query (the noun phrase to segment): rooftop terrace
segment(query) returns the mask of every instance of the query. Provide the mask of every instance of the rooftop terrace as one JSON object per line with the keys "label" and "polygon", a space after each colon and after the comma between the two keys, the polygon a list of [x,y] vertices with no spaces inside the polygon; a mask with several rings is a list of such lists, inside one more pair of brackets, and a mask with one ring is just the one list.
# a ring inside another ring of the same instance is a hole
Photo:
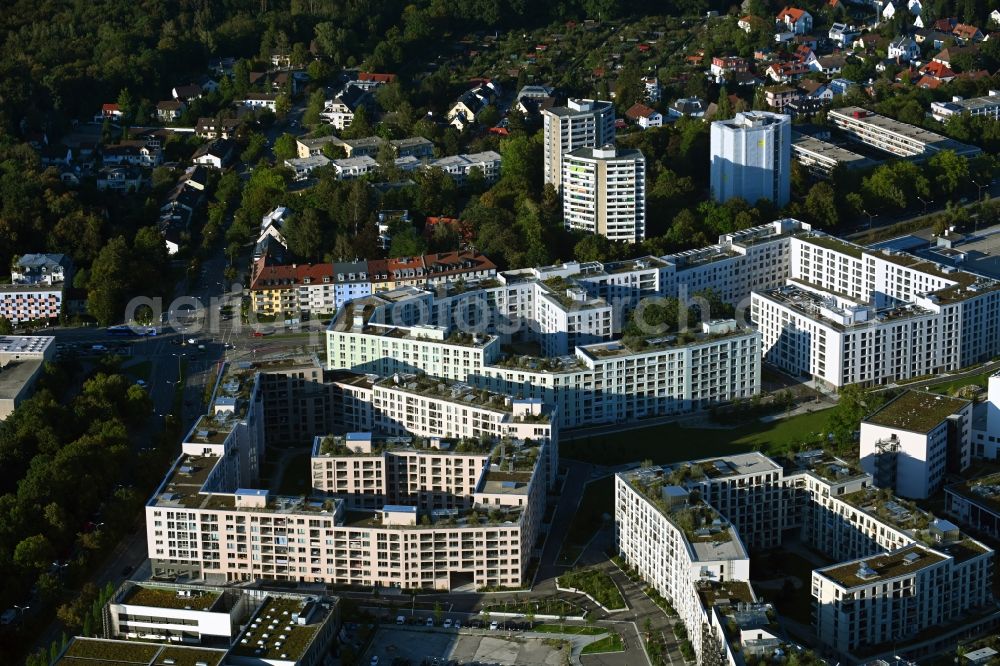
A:
{"label": "rooftop terrace", "polygon": [[[304,656],[330,611],[318,603],[272,596],[266,599],[232,649],[231,654],[238,657],[256,657],[263,660],[272,659],[298,660]],[[297,621],[305,614],[303,625]]]}
{"label": "rooftop terrace", "polygon": [[191,596],[180,596],[179,590],[134,585],[119,603],[159,608],[202,610],[209,610],[220,597],[220,593],[209,591],[183,590]]}
{"label": "rooftop terrace", "polygon": [[908,390],[886,404],[873,414],[866,418],[865,422],[875,425],[900,429],[920,433],[927,433],[936,427],[950,416],[959,412],[970,404],[969,401],[921,391]]}
{"label": "rooftop terrace", "polygon": [[824,576],[846,588],[868,585],[893,578],[910,574],[945,560],[944,556],[918,544],[914,544],[889,553],[816,570],[816,573]]}

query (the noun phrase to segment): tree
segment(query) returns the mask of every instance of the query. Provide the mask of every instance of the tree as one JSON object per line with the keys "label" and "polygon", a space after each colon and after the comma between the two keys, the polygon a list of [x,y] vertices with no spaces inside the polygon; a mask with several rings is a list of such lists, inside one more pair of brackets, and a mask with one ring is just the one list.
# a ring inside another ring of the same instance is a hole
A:
{"label": "tree", "polygon": [[292,108],[292,101],[290,96],[286,93],[280,93],[275,100],[275,115],[280,119],[285,118]]}
{"label": "tree", "polygon": [[811,222],[820,227],[831,228],[836,226],[839,222],[834,189],[829,183],[823,181],[815,184],[810,188],[805,200],[805,212]]}
{"label": "tree", "polygon": [[11,335],[13,332],[13,326],[9,318],[0,316],[0,335]]}
{"label": "tree", "polygon": [[310,95],[308,103],[302,119],[303,124],[311,127],[318,125],[322,122],[321,114],[325,106],[326,98],[324,91],[321,87],[315,91]]}
{"label": "tree", "polygon": [[426,253],[426,242],[416,231],[412,226],[407,226],[405,229],[393,235],[389,252],[392,257],[409,257],[420,256]]}
{"label": "tree", "polygon": [[443,608],[441,602],[435,602],[433,613],[434,613],[435,621],[436,624],[440,624],[443,616]]}
{"label": "tree", "polygon": [[288,248],[293,254],[306,260],[317,259],[323,255],[325,249],[323,227],[319,212],[313,208],[307,208],[299,215],[291,217],[284,225],[283,234],[288,244]]}
{"label": "tree", "polygon": [[121,317],[124,311],[125,299],[129,283],[131,253],[123,236],[119,236],[110,240],[99,253],[92,266],[87,301],[87,311],[98,320],[100,324],[105,326]]}
{"label": "tree", "polygon": [[969,161],[966,157],[957,155],[953,150],[946,150],[935,154],[927,162],[928,169],[935,185],[935,189],[943,195],[948,196],[968,186],[970,175]]}
{"label": "tree", "polygon": [[240,160],[248,164],[254,164],[259,161],[267,146],[267,138],[262,134],[254,132],[250,135],[246,147],[240,155]]}
{"label": "tree", "polygon": [[364,138],[372,135],[373,131],[367,117],[368,113],[366,106],[362,104],[355,109],[351,123],[342,133],[343,138]]}
{"label": "tree", "polygon": [[854,433],[862,419],[880,407],[884,402],[884,396],[880,393],[867,390],[856,384],[850,384],[840,389],[840,397],[837,405],[832,411],[828,421],[828,429],[835,443],[841,446],[853,445]]}
{"label": "tree", "polygon": [[15,564],[22,568],[40,572],[50,567],[55,555],[54,549],[46,536],[37,533],[20,541],[15,548],[13,558]]}
{"label": "tree", "polygon": [[720,87],[716,113],[713,120],[726,120],[734,117],[734,113],[732,103],[729,98],[726,86]]}
{"label": "tree", "polygon": [[284,133],[275,140],[272,150],[277,161],[282,162],[287,159],[291,159],[297,157],[297,138],[293,135],[288,133]]}

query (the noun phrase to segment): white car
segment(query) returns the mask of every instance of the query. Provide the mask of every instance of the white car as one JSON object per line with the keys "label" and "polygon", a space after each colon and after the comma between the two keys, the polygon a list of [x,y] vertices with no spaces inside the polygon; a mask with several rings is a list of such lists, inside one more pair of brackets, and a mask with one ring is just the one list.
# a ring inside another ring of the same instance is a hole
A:
{"label": "white car", "polygon": [[374,655],[373,657],[372,655],[370,662],[370,666],[378,666],[379,662],[379,657],[378,655]]}
{"label": "white car", "polygon": [[404,616],[401,615],[396,617],[396,624],[399,625],[403,625],[405,624],[405,620]]}
{"label": "white car", "polygon": [[446,628],[451,628],[452,626],[452,621],[450,618],[446,618],[443,623],[443,627]]}
{"label": "white car", "polygon": [[497,630],[499,626],[498,621],[492,621],[490,625],[490,630],[496,631]]}
{"label": "white car", "polygon": [[192,337],[187,340],[187,344],[188,344],[192,345],[197,344],[197,339]]}
{"label": "white car", "polygon": [[426,619],[425,625],[428,627],[433,627],[434,625],[434,620],[431,616]]}

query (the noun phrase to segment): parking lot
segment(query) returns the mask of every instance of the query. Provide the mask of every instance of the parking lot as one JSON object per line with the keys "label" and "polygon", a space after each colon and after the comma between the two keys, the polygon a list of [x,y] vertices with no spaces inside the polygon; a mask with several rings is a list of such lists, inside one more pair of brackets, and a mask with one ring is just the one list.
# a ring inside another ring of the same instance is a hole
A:
{"label": "parking lot", "polygon": [[[483,631],[465,628],[461,633],[441,628],[382,625],[374,636],[371,646],[360,663],[365,664],[376,663],[381,666],[468,664],[543,666],[559,666],[564,663],[562,653],[556,648],[552,647],[546,639],[505,634],[492,635]],[[375,663],[373,657],[379,657]]]}

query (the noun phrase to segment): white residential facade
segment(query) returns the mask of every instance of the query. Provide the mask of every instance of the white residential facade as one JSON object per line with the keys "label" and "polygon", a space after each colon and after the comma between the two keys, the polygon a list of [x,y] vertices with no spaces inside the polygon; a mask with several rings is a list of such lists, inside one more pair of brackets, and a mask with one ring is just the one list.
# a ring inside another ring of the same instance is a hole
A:
{"label": "white residential facade", "polygon": [[611,145],[598,148],[579,148],[564,155],[562,159],[563,176],[562,181],[564,224],[567,228],[599,234],[616,241],[639,242],[645,238],[645,160],[640,150],[618,149]]}
{"label": "white residential facade", "polygon": [[563,171],[562,162],[563,155],[579,148],[601,146],[615,142],[615,120],[613,102],[587,99],[570,99],[565,107],[557,107],[542,110],[543,124],[543,172],[544,182],[551,184],[557,189],[561,188]]}
{"label": "white residential facade", "polygon": [[718,201],[723,202],[735,197],[742,198],[752,205],[760,199],[767,199],[779,207],[784,206],[790,199],[791,117],[783,114],[755,111],[736,114],[735,119],[713,122],[711,128],[710,172],[713,197]]}

